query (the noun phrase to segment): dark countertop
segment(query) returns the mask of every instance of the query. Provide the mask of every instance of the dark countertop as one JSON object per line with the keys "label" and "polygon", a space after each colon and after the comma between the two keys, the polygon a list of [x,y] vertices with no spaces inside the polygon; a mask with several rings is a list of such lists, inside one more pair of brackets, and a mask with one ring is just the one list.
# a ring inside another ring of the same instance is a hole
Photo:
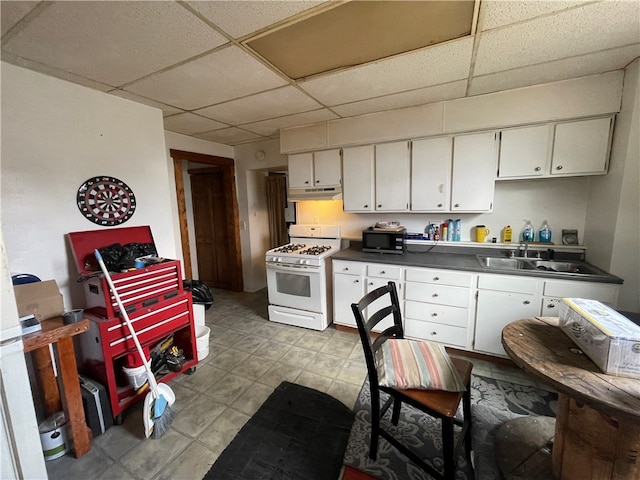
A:
{"label": "dark countertop", "polygon": [[[604,283],[623,284],[623,279],[600,270],[603,274],[593,275],[551,272],[542,270],[529,270],[521,269],[515,270],[488,268],[481,265],[476,255],[484,252],[480,250],[472,252],[470,248],[464,253],[454,253],[437,251],[437,249],[419,248],[410,244],[404,254],[386,254],[362,252],[360,245],[356,244],[329,257],[334,260],[343,260],[413,267],[424,267],[457,270],[479,273],[485,273],[524,276],[552,279]],[[593,270],[599,270],[594,266],[587,263]]]}

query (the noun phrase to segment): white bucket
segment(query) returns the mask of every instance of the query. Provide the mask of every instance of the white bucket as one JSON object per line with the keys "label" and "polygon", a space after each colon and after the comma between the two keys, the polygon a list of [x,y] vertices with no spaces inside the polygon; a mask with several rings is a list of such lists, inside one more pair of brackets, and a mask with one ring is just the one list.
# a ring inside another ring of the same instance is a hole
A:
{"label": "white bucket", "polygon": [[130,368],[123,366],[123,370],[128,379],[129,383],[133,388],[137,390],[143,386],[147,381],[147,375],[146,370],[144,365],[140,365],[142,366]]}
{"label": "white bucket", "polygon": [[39,425],[40,439],[42,445],[45,461],[49,461],[62,457],[69,449],[69,443],[67,437],[67,427],[65,424],[65,417],[63,412],[59,412],[50,416]]}
{"label": "white bucket", "polygon": [[205,305],[203,304],[198,304],[194,303],[193,305],[194,321],[195,326],[204,326],[205,324]]}
{"label": "white bucket", "polygon": [[210,328],[206,326],[196,326],[197,353],[198,361],[200,361],[207,357],[209,353],[209,346]]}

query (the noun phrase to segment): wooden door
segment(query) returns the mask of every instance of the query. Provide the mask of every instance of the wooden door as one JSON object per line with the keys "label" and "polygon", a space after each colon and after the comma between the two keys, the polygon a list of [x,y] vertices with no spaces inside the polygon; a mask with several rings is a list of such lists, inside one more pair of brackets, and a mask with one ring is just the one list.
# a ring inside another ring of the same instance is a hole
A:
{"label": "wooden door", "polygon": [[266,185],[268,209],[270,242],[270,248],[275,248],[288,243],[288,236],[285,215],[285,210],[287,205],[286,190],[286,181],[284,175],[270,175],[266,177]]}
{"label": "wooden door", "polygon": [[232,240],[232,230],[226,219],[226,213],[230,207],[226,204],[223,186],[224,182],[222,168],[216,169],[206,169],[206,173],[191,174],[191,183],[193,207],[193,211],[199,279],[214,288],[231,289],[232,285],[230,258],[232,258],[230,247]]}

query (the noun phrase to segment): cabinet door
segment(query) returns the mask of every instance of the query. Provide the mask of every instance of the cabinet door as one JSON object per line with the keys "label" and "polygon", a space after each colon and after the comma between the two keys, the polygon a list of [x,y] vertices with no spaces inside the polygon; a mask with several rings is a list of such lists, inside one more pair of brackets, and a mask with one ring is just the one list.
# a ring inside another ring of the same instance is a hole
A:
{"label": "cabinet door", "polygon": [[450,184],[451,180],[452,145],[452,137],[437,138],[414,141],[412,145],[411,162],[411,211],[449,211]]}
{"label": "cabinet door", "polygon": [[479,290],[477,299],[476,324],[474,350],[497,355],[506,356],[501,341],[501,334],[504,327],[508,324],[520,319],[540,315],[540,296],[520,293]]}
{"label": "cabinet door", "polygon": [[289,155],[288,160],[288,168],[289,186],[299,188],[313,187],[313,153],[304,153],[302,154]]}
{"label": "cabinet door", "polygon": [[375,150],[375,194],[377,211],[406,211],[409,207],[410,175],[410,157],[409,142],[399,142],[376,145]]}
{"label": "cabinet door", "polygon": [[374,147],[371,145],[343,149],[343,207],[344,211],[372,211],[374,207]]}
{"label": "cabinet door", "polygon": [[536,126],[508,129],[501,132],[500,137],[499,172],[498,176],[502,178],[519,177],[532,177],[545,175],[549,170],[551,146],[551,125]]}
{"label": "cabinet door", "polygon": [[334,316],[333,320],[335,324],[346,325],[357,329],[357,327],[353,313],[351,309],[351,304],[359,301],[364,295],[364,281],[363,276],[347,274],[335,273],[333,277],[334,301]]}
{"label": "cabinet door", "polygon": [[465,135],[454,137],[451,207],[451,211],[492,211],[497,165],[497,159],[496,136],[495,132],[486,132],[477,134]]}
{"label": "cabinet door", "polygon": [[314,152],[314,186],[337,186],[341,185],[341,158],[339,149],[335,149],[329,150]]}
{"label": "cabinet door", "polygon": [[563,123],[556,124],[551,171],[551,175],[568,175],[606,173],[610,141],[611,117]]}

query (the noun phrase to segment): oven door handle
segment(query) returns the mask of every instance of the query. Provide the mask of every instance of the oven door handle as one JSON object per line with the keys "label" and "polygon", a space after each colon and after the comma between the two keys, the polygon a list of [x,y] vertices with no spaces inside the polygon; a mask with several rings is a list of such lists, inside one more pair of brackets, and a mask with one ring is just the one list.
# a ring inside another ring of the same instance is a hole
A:
{"label": "oven door handle", "polygon": [[288,269],[309,270],[319,270],[319,267],[315,266],[304,265],[290,264],[267,262],[266,265],[267,269],[282,271],[291,271]]}

